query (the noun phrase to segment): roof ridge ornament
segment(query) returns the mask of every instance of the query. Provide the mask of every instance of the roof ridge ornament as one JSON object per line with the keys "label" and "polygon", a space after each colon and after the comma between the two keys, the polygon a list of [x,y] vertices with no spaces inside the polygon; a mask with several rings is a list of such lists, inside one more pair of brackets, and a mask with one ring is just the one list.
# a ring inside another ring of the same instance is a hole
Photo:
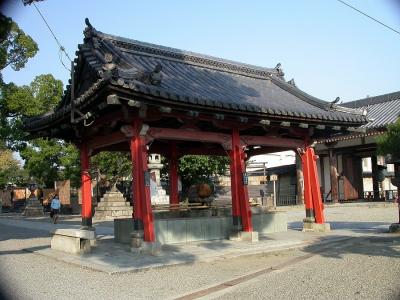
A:
{"label": "roof ridge ornament", "polygon": [[355,114],[365,116],[367,115],[367,111],[364,109],[349,108],[342,106],[336,104],[340,101],[340,97],[336,97],[333,101],[329,103],[327,111],[328,110],[340,112]]}
{"label": "roof ridge ornament", "polygon": [[89,39],[93,37],[93,36],[97,36],[97,31],[91,24],[88,18],[85,18],[85,23],[87,26],[84,30],[84,34],[85,38]]}
{"label": "roof ridge ornament", "polygon": [[297,87],[296,83],[295,82],[294,78],[293,78],[287,82],[289,84],[293,86],[293,87]]}
{"label": "roof ridge ornament", "polygon": [[279,63],[275,66],[275,70],[276,70],[278,74],[277,75],[281,77],[285,76],[284,75],[284,74],[281,63]]}
{"label": "roof ridge ornament", "polygon": [[329,108],[329,109],[333,109],[337,107],[337,103],[340,101],[340,97],[336,97],[336,99],[331,102],[330,101]]}

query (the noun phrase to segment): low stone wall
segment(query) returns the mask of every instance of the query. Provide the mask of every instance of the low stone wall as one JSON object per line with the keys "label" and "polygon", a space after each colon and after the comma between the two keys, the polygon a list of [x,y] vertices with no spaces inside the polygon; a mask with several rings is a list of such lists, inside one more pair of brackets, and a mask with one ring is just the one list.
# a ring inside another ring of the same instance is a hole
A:
{"label": "low stone wall", "polygon": [[[174,218],[156,219],[154,223],[156,239],[160,244],[168,244],[185,243],[197,241],[219,240],[228,239],[232,226],[232,216],[205,216],[203,217]],[[253,214],[252,218],[254,231],[257,231],[261,236],[270,233],[287,231],[287,216],[286,212],[266,212],[268,213]],[[132,219],[116,219],[114,222],[114,233],[116,242],[130,244],[130,234],[133,230],[133,223]]]}

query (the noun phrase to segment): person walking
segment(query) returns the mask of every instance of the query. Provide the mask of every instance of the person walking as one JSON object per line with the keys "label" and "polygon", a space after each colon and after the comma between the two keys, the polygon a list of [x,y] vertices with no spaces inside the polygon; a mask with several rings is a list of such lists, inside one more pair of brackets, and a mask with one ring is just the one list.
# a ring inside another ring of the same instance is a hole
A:
{"label": "person walking", "polygon": [[53,198],[51,202],[51,209],[50,216],[53,220],[53,223],[56,224],[58,220],[58,215],[60,211],[60,208],[61,204],[57,194],[53,197]]}

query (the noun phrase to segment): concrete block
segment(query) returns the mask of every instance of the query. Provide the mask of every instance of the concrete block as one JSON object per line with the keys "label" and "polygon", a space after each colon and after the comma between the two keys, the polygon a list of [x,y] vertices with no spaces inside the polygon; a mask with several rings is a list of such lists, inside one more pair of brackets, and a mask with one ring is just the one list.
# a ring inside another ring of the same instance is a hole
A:
{"label": "concrete block", "polygon": [[303,222],[303,232],[330,232],[330,225],[329,223],[325,223],[321,224],[308,222]]}
{"label": "concrete block", "polygon": [[220,239],[224,238],[221,232],[220,222],[219,218],[214,217],[210,217],[208,218],[203,218],[203,222],[202,223],[204,230],[205,240],[209,240]]}
{"label": "concrete block", "polygon": [[133,223],[133,219],[131,218],[127,218],[125,219],[114,219],[114,238],[115,242],[127,244],[131,244],[131,233],[134,229]]}
{"label": "concrete block", "polygon": [[262,228],[263,224],[262,222],[263,220],[263,216],[260,214],[253,214],[252,217],[252,221],[253,229],[258,232],[262,232]]}
{"label": "concrete block", "polygon": [[81,239],[80,240],[80,252],[81,254],[86,253],[90,253],[91,251],[91,240]]}
{"label": "concrete block", "polygon": [[287,213],[276,213],[275,216],[276,220],[275,225],[276,232],[284,232],[288,230],[288,220]]}
{"label": "concrete block", "polygon": [[240,239],[241,241],[252,242],[258,242],[259,240],[258,232],[254,231],[250,232],[241,231],[240,234]]}
{"label": "concrete block", "polygon": [[[261,218],[262,216],[262,226],[260,230],[258,230],[260,234],[265,234],[277,232],[283,232],[287,231],[287,216],[286,212],[269,212],[267,213],[260,214]],[[254,229],[257,230],[256,226]]]}
{"label": "concrete block", "polygon": [[155,256],[160,255],[161,251],[161,244],[160,244],[156,242],[143,242],[140,248],[131,248],[131,252],[133,252],[139,254],[149,254]]}
{"label": "concrete block", "polygon": [[400,233],[400,223],[394,223],[390,225],[389,230],[390,233]]}
{"label": "concrete block", "polygon": [[95,244],[95,230],[59,229],[50,231],[53,235],[51,242],[51,249],[57,250],[69,253],[77,254],[90,253],[92,244],[96,245]]}
{"label": "concrete block", "polygon": [[186,220],[184,219],[168,219],[168,230],[167,237],[168,243],[185,243],[186,241]]}
{"label": "concrete block", "polygon": [[144,235],[142,231],[133,231],[131,234],[131,248],[140,248],[142,246],[143,242],[143,237]]}
{"label": "concrete block", "polygon": [[260,215],[262,219],[262,226],[260,230],[258,231],[262,234],[272,233],[275,232],[274,219],[274,213],[265,213],[267,214],[262,214]]}
{"label": "concrete block", "polygon": [[155,231],[156,241],[161,244],[167,244],[168,242],[168,221],[166,220],[157,220],[157,218],[154,222],[154,227]]}
{"label": "concrete block", "polygon": [[194,219],[189,219],[186,221],[187,235],[187,242],[199,241],[203,241],[205,238],[205,234],[204,229],[202,225],[203,220],[200,218],[192,218]]}
{"label": "concrete block", "polygon": [[95,231],[93,230],[72,229],[54,229],[56,230],[51,230],[51,232],[53,235],[57,235],[73,237],[79,238],[91,240],[89,239],[95,239]]}
{"label": "concrete block", "polygon": [[229,235],[229,240],[234,241],[240,241],[241,239],[240,231],[234,230],[232,230]]}
{"label": "concrete block", "polygon": [[219,217],[220,223],[221,232],[222,238],[227,239],[229,239],[230,234],[231,233],[233,224],[233,223],[231,215],[230,217]]}
{"label": "concrete block", "polygon": [[51,249],[66,252],[68,253],[79,254],[81,249],[80,238],[61,235],[54,235],[51,239]]}

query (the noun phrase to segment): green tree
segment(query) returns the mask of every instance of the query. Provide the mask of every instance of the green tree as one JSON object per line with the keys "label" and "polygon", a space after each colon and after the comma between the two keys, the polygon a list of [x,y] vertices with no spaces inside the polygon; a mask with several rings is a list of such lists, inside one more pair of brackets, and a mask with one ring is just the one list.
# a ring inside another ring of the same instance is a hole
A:
{"label": "green tree", "polygon": [[19,161],[14,158],[12,152],[3,145],[0,145],[0,188],[4,188],[8,183],[19,185],[23,184],[27,178],[27,174],[21,167]]}
{"label": "green tree", "polygon": [[386,133],[381,136],[377,139],[378,150],[378,154],[384,155],[389,154],[390,154],[396,159],[400,159],[400,119],[398,119],[395,123],[388,126]]}
{"label": "green tree", "polygon": [[29,85],[18,86],[13,83],[4,84],[0,85],[0,139],[4,140],[9,147],[13,149],[19,149],[24,138],[24,134],[21,127],[23,117],[29,117],[45,113],[54,109],[61,99],[63,88],[62,82],[56,79],[50,74],[38,75]]}
{"label": "green tree", "polygon": [[54,140],[36,139],[29,142],[29,144],[20,152],[21,156],[25,161],[24,167],[35,180],[40,184],[50,187],[54,186],[54,181],[70,179],[73,186],[79,186],[80,177],[79,176],[80,169],[79,164],[79,157],[78,152],[74,146],[63,141],[59,140]]}
{"label": "green tree", "polygon": [[194,155],[187,155],[180,158],[179,163],[179,174],[181,178],[183,186],[188,187],[193,184],[203,183],[203,182],[207,183],[212,184],[212,177],[218,175],[224,175],[226,172],[229,165],[229,157],[214,156]]}
{"label": "green tree", "polygon": [[[63,89],[62,82],[56,79],[50,74],[36,76],[29,85],[19,86],[13,83],[5,83],[0,74],[0,142],[12,150],[20,150],[21,157],[25,159],[25,170],[41,184],[52,187],[54,180],[71,179],[74,186],[79,180],[79,164],[78,153],[74,146],[59,140],[50,140],[38,139],[26,142],[26,136],[22,129],[22,118],[36,116],[50,111],[55,108],[61,99]],[[12,19],[0,14],[0,71],[9,66],[16,71],[24,67],[28,60],[38,52],[38,46],[30,36],[25,34]],[[8,172],[5,181],[10,181],[12,171]],[[17,170],[17,166],[14,161],[12,169]],[[11,152],[3,150],[9,156]]]}
{"label": "green tree", "polygon": [[101,175],[106,175],[108,179],[114,180],[118,177],[124,177],[130,175],[132,170],[131,161],[129,153],[125,152],[116,152],[104,151],[97,154],[91,158],[91,169],[99,170]]}
{"label": "green tree", "polygon": [[19,27],[11,18],[7,17],[0,13],[0,70],[2,70],[8,66],[10,66],[13,70],[17,71],[24,67],[28,60],[30,58],[34,57],[38,50],[38,46],[34,40],[30,36],[25,34]]}

